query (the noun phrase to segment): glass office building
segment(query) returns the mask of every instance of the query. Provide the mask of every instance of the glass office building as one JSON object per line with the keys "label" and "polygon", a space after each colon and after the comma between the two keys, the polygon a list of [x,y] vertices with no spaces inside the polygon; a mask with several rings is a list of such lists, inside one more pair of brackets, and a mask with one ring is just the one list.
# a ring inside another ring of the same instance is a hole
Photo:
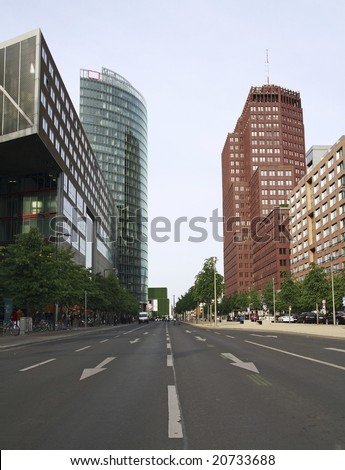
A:
{"label": "glass office building", "polygon": [[144,98],[128,81],[113,71],[103,68],[101,72],[97,72],[85,69],[81,70],[80,87],[80,118],[114,199],[117,209],[117,220],[116,267],[121,284],[132,292],[141,304],[146,304],[147,300],[148,265],[147,220],[147,110]]}
{"label": "glass office building", "polygon": [[28,232],[31,227],[37,227],[47,240],[56,242],[60,246],[67,244],[73,247],[75,262],[101,273],[114,268],[114,238],[112,222],[116,214],[113,199],[102,172],[47,45],[40,30],[36,30],[0,44],[0,245],[11,244],[17,234]]}

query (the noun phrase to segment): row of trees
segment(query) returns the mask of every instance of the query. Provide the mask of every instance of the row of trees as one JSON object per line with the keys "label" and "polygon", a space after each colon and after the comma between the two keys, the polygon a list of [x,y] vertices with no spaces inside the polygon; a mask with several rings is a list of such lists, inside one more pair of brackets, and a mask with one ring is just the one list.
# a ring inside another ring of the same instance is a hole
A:
{"label": "row of trees", "polygon": [[114,273],[110,273],[106,278],[73,262],[73,249],[59,249],[55,243],[46,243],[41,233],[33,227],[29,233],[18,235],[14,243],[2,249],[0,257],[0,291],[2,298],[11,298],[15,306],[30,313],[46,311],[48,304],[57,304],[61,307],[65,306],[84,305],[85,293],[87,298],[87,308],[97,312],[116,314],[116,317],[138,315],[138,304],[132,295],[122,287]]}
{"label": "row of trees", "polygon": [[216,267],[216,260],[213,256],[204,261],[203,269],[196,275],[194,285],[181,297],[178,300],[175,307],[175,311],[178,315],[188,311],[194,310],[198,305],[203,304],[209,313],[214,302],[215,293],[217,299],[223,298],[224,280],[222,275],[217,272]]}
{"label": "row of trees", "polygon": [[[281,287],[278,292],[273,281],[268,283],[261,292],[252,289],[237,293],[229,297],[223,297],[223,291],[224,285],[222,276],[218,273],[216,280],[217,286],[218,312],[222,315],[227,315],[232,312],[251,310],[262,310],[265,304],[271,314],[275,313],[288,313],[290,308],[292,313],[321,309],[325,300],[327,312],[333,310],[333,294],[334,292],[335,310],[343,310],[343,298],[345,294],[345,269],[334,274],[332,287],[332,276],[321,267],[311,264],[309,272],[303,280],[293,280],[290,273],[286,272]],[[203,270],[196,276],[195,284],[176,302],[176,313],[182,313],[193,310],[201,303],[210,304],[210,300],[214,297],[213,291],[214,287],[213,257],[205,260]]]}

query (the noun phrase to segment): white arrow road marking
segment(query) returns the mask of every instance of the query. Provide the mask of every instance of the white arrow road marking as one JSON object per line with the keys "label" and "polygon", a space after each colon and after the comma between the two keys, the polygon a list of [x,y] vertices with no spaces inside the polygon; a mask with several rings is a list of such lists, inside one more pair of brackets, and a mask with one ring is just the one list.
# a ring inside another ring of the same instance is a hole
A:
{"label": "white arrow road marking", "polygon": [[232,354],[230,353],[221,353],[221,356],[226,359],[233,361],[232,365],[249,370],[256,373],[260,373],[254,364],[255,363],[249,362],[244,362]]}
{"label": "white arrow road marking", "polygon": [[140,338],[136,338],[135,340],[129,342],[132,344],[136,343],[140,341]]}
{"label": "white arrow road marking", "polygon": [[310,357],[299,355],[298,354],[279,349],[272,347],[249,341],[244,341],[250,344],[273,350],[279,352],[296,357],[314,362],[328,366],[343,370],[345,370],[345,367],[334,364],[327,362],[315,359]]}
{"label": "white arrow road marking", "polygon": [[110,362],[116,358],[114,357],[109,357],[107,358],[94,368],[92,368],[84,369],[82,374],[80,378],[80,380],[82,380],[96,374],[105,370],[107,369],[103,367]]}
{"label": "white arrow road marking", "polygon": [[179,403],[177,394],[176,385],[168,385],[168,411],[169,415],[168,432],[168,438],[183,438],[183,434],[181,422],[181,416]]}
{"label": "white arrow road marking", "polygon": [[195,336],[195,338],[199,341],[206,341],[206,338],[202,338],[198,336]]}
{"label": "white arrow road marking", "polygon": [[345,353],[345,350],[343,349],[333,348],[329,347],[331,348],[325,348],[323,349],[330,350],[340,352],[341,352]]}
{"label": "white arrow road marking", "polygon": [[56,360],[55,358],[53,359],[52,359],[33,365],[19,370],[22,371],[26,371],[40,366]]}

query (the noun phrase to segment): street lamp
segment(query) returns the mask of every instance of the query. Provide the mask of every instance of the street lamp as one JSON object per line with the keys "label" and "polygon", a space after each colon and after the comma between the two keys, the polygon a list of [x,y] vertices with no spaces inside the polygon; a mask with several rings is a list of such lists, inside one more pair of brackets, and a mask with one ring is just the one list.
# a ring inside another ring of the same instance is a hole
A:
{"label": "street lamp", "polygon": [[276,311],[275,294],[275,280],[276,279],[272,278],[273,295],[273,308],[274,320],[274,324],[276,320]]}
{"label": "street lamp", "polygon": [[[56,232],[56,242],[55,240],[56,246],[56,261],[57,259],[58,251],[60,247],[60,236],[63,236],[63,240],[65,243],[65,237],[70,237],[71,235],[70,233],[66,232]],[[59,316],[59,305],[57,301],[55,304],[55,318],[53,328],[56,329],[56,325],[58,324]],[[45,215],[42,216],[45,217]]]}
{"label": "street lamp", "polygon": [[333,315],[333,324],[336,325],[336,320],[335,303],[335,299],[334,286],[333,267],[333,257],[331,254],[329,258],[331,265],[331,279],[332,297]]}
{"label": "street lamp", "polygon": [[216,266],[217,258],[215,257],[213,257],[214,265],[214,306],[215,322],[215,326],[217,326],[217,304],[216,287]]}

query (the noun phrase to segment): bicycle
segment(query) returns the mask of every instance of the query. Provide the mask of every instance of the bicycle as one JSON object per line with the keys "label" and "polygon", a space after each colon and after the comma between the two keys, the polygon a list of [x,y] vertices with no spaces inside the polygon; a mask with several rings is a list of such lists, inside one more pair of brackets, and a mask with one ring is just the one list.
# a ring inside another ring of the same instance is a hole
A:
{"label": "bicycle", "polygon": [[52,325],[49,321],[42,319],[34,323],[33,327],[33,331],[48,331],[52,330]]}
{"label": "bicycle", "polygon": [[19,335],[20,331],[20,329],[19,325],[15,322],[11,320],[9,320],[3,324],[3,335],[8,334],[15,336]]}

